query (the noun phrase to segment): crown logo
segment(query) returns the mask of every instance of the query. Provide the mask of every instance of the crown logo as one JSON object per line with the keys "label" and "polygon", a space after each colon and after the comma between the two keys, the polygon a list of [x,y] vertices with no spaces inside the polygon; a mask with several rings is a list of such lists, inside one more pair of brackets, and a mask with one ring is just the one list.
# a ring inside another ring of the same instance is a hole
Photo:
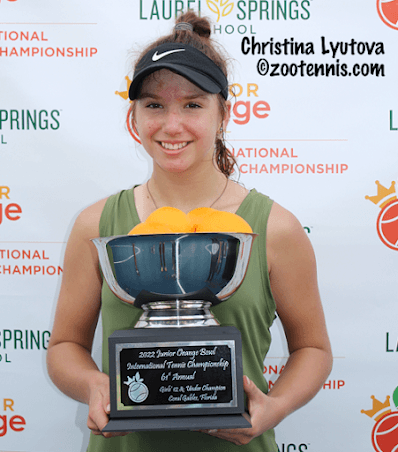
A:
{"label": "crown logo", "polygon": [[120,91],[115,91],[115,94],[120,96],[121,97],[125,100],[128,100],[129,96],[128,97],[129,92],[130,84],[131,86],[131,81],[129,77],[127,76],[126,75],[125,79],[127,82],[127,87],[126,91],[118,92]]}
{"label": "crown logo", "polygon": [[391,412],[390,400],[390,396],[387,396],[385,402],[383,403],[378,400],[372,394],[371,398],[373,401],[373,406],[371,410],[360,410],[362,411],[360,412],[365,414],[374,420],[377,421],[383,417]]}
{"label": "crown logo", "polygon": [[395,186],[396,182],[394,180],[388,189],[382,185],[379,181],[375,181],[377,188],[377,195],[373,196],[365,196],[365,199],[372,201],[373,203],[377,205],[382,209],[393,200],[397,200],[397,194],[396,196]]}

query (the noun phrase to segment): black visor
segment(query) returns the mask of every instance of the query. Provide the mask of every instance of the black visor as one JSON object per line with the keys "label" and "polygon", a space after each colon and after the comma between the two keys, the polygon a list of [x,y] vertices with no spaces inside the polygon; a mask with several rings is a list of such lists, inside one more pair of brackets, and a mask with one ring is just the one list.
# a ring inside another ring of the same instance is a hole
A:
{"label": "black visor", "polygon": [[214,94],[220,93],[226,101],[228,97],[228,80],[222,71],[213,61],[200,51],[189,45],[174,43],[167,43],[159,46],[146,53],[139,62],[135,71],[132,82],[129,89],[129,96],[130,100],[135,100],[138,96],[141,83],[145,77],[152,73],[161,69],[168,69],[184,77],[205,91]]}

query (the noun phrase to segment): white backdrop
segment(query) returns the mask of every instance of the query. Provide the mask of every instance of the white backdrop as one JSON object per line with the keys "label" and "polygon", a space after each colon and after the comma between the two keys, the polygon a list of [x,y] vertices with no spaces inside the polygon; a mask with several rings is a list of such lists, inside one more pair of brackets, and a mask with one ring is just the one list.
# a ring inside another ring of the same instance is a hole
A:
{"label": "white backdrop", "polygon": [[[175,12],[191,8],[212,19],[215,35],[233,59],[236,102],[227,138],[239,161],[242,182],[267,194],[298,216],[308,234],[317,254],[320,287],[333,347],[334,369],[323,389],[311,403],[285,420],[277,429],[277,441],[281,452],[331,452],[336,450],[392,452],[398,450],[398,375],[397,278],[398,248],[398,203],[395,182],[398,177],[398,1],[277,0],[143,0],[51,2],[47,0],[0,0],[0,450],[23,452],[85,452],[89,435],[86,426],[87,407],[65,397],[51,383],[46,372],[45,357],[61,276],[65,243],[77,213],[100,198],[145,181],[150,173],[149,159],[127,131],[125,119],[129,103],[125,97],[132,59],[149,41],[171,30]],[[283,368],[287,353],[280,324],[273,326],[274,343],[264,365],[264,377],[273,384]],[[95,357],[100,355],[100,334],[96,334]]]}

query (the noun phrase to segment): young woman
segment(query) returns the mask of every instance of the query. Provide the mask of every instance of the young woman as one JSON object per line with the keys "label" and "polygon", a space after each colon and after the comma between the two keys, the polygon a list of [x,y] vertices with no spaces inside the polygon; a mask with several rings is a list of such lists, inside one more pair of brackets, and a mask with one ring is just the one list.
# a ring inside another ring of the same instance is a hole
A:
{"label": "young woman", "polygon": [[[98,202],[81,213],[77,219],[70,236],[65,254],[64,273],[48,354],[48,369],[53,382],[67,395],[89,405],[88,426],[92,432],[88,450],[98,452],[187,450],[191,452],[215,450],[239,450],[269,452],[277,451],[273,428],[292,412],[306,403],[319,391],[331,369],[332,357],[317,285],[315,258],[310,244],[300,224],[291,213],[255,190],[249,191],[229,178],[235,162],[222,141],[230,115],[227,74],[225,60],[210,39],[210,23],[192,12],[179,17],[172,33],[149,46],[138,59],[129,93],[131,101],[131,124],[153,161],[153,174],[147,182]],[[245,281],[233,296],[211,310],[222,325],[234,325],[241,331],[243,347],[244,387],[252,428],[195,432],[103,433],[110,409],[107,338],[116,329],[133,328],[142,311],[123,303],[113,295],[101,277],[96,249],[90,241],[93,237],[125,234],[161,206],[172,206],[187,212],[198,207],[209,207],[235,213],[243,217],[259,235],[255,241]],[[264,360],[271,342],[269,330],[277,312],[284,328],[290,355],[284,370],[270,391],[262,373]],[[92,340],[101,310],[103,325],[103,372],[98,369],[91,357]]]}

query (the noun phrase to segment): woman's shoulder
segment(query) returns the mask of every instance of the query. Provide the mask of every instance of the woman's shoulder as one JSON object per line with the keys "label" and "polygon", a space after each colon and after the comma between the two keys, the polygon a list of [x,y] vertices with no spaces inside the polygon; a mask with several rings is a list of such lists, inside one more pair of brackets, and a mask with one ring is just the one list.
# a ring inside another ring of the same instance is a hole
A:
{"label": "woman's shoulder", "polygon": [[312,246],[304,229],[295,215],[287,209],[276,202],[274,202],[272,206],[269,218],[267,232],[267,246],[269,258],[271,263],[275,260],[281,261],[283,259],[294,260],[299,256],[313,256]]}
{"label": "woman's shoulder", "polygon": [[80,212],[76,220],[75,225],[80,227],[92,233],[93,231],[99,234],[99,227],[102,216],[105,214],[112,217],[114,213],[113,209],[119,205],[124,210],[134,202],[134,188],[119,191],[96,202],[90,205]]}
{"label": "woman's shoulder", "polygon": [[276,236],[274,238],[282,238],[288,235],[295,234],[299,232],[303,232],[303,229],[299,221],[295,215],[287,209],[282,206],[278,203],[274,201],[270,213],[268,226],[269,232]]}
{"label": "woman's shoulder", "polygon": [[100,219],[106,202],[110,198],[106,197],[92,204],[81,211],[78,215],[75,221],[74,229],[82,235],[90,237],[90,238],[99,236],[99,227]]}

